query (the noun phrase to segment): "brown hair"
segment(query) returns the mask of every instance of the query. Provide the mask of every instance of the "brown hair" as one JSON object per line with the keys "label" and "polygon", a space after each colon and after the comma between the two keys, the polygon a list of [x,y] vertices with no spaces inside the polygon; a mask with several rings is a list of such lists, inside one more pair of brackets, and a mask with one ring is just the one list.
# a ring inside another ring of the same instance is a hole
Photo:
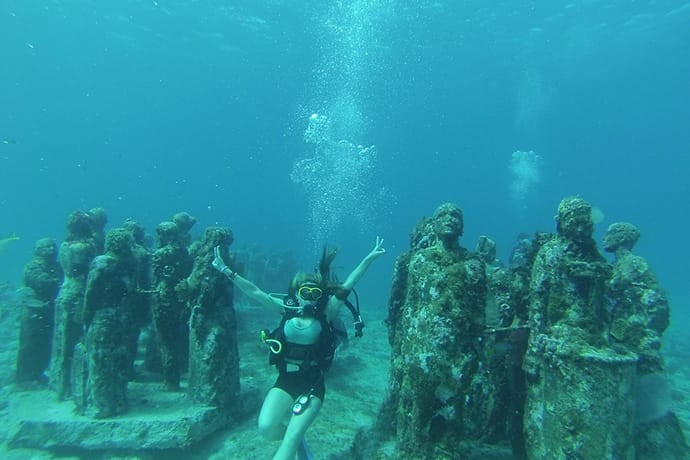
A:
{"label": "brown hair", "polygon": [[325,301],[330,293],[340,300],[344,300],[348,296],[350,291],[344,288],[335,275],[331,273],[330,267],[337,254],[337,248],[329,251],[325,245],[322,252],[321,260],[314,273],[298,272],[292,279],[288,287],[288,296],[296,296],[297,291],[303,284],[313,284],[319,286],[326,294],[321,298]]}

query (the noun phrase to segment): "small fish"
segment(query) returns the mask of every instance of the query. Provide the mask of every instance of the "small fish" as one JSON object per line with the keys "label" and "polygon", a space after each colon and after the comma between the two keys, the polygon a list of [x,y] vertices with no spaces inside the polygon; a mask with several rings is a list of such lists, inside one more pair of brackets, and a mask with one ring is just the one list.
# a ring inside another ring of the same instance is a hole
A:
{"label": "small fish", "polygon": [[17,144],[16,140],[10,139],[0,139],[0,143],[2,144],[9,145],[15,145]]}
{"label": "small fish", "polygon": [[17,235],[13,234],[9,234],[6,238],[2,239],[0,239],[0,253],[4,252],[10,244],[20,239]]}

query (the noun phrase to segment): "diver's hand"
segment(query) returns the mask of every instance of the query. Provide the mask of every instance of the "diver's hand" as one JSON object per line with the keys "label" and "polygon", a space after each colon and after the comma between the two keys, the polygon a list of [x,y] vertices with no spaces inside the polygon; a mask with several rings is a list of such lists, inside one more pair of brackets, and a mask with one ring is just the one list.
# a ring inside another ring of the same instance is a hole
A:
{"label": "diver's hand", "polygon": [[216,246],[215,248],[214,246],[214,258],[211,264],[213,267],[215,269],[221,273],[224,273],[228,268],[220,254],[220,246]]}
{"label": "diver's hand", "polygon": [[367,258],[371,259],[372,260],[382,255],[386,252],[385,248],[383,248],[383,238],[377,236],[375,246],[373,250],[368,254]]}

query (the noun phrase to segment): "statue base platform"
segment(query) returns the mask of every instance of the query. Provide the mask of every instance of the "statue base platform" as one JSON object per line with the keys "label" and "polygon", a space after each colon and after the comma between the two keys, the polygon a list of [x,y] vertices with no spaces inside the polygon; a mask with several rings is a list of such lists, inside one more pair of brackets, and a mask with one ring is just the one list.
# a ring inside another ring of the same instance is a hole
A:
{"label": "statue base platform", "polygon": [[129,410],[123,414],[109,418],[95,419],[73,413],[76,405],[71,401],[57,401],[55,392],[45,390],[16,392],[11,394],[8,407],[12,426],[9,441],[10,448],[29,448],[46,450],[133,451],[178,449],[188,447],[202,440],[214,432],[229,425],[230,418],[215,407],[200,406],[193,403],[184,392],[165,391],[162,383],[144,383],[130,382],[128,389]]}

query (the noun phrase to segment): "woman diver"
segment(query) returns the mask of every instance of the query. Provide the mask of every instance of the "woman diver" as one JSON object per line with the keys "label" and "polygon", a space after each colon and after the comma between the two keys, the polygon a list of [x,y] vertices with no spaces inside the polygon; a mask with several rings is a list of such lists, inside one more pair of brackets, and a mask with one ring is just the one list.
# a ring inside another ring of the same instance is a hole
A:
{"label": "woman diver", "polygon": [[[350,291],[363,276],[373,261],[385,253],[382,238],[377,237],[374,248],[362,260],[342,284],[333,282],[329,266],[337,253],[324,250],[318,271],[313,274],[301,272],[296,274],[290,282],[287,297],[280,299],[268,294],[227,266],[221,256],[219,246],[214,249],[213,267],[232,281],[244,294],[264,306],[281,309],[285,312],[279,327],[274,332],[261,334],[271,350],[271,361],[279,369],[279,376],[265,398],[258,419],[258,429],[271,440],[283,440],[273,460],[292,460],[300,448],[300,458],[309,458],[308,450],[303,441],[305,433],[318,414],[324,399],[325,392],[324,375],[331,363],[337,344],[337,333],[333,324]],[[292,413],[286,428],[283,423],[286,415]]]}

